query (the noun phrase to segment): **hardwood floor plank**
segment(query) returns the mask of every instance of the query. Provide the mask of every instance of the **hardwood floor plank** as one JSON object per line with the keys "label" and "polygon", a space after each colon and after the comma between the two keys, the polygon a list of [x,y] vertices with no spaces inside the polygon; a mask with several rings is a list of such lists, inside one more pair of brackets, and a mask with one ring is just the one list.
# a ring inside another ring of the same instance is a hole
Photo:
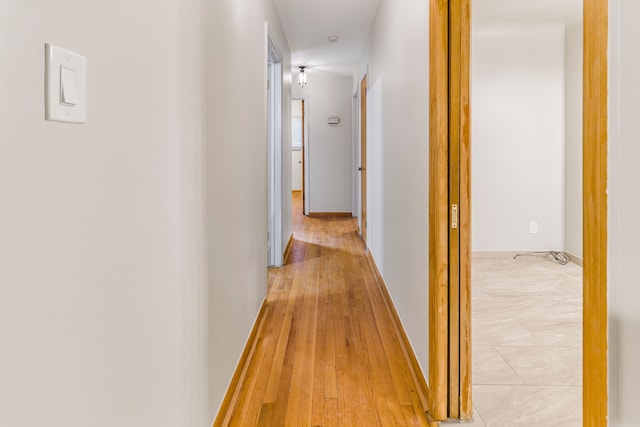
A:
{"label": "hardwood floor plank", "polygon": [[261,408],[260,415],[256,426],[271,426],[274,422],[273,417],[275,408],[275,404],[264,404]]}
{"label": "hardwood floor plank", "polygon": [[[429,426],[416,391],[418,387],[410,370],[402,342],[366,254],[364,245],[357,234],[355,220],[294,218],[294,240],[288,264],[280,268],[269,269],[267,304],[263,322],[256,336],[246,370],[236,391],[237,397],[225,418],[228,426],[301,426],[320,427],[343,426]],[[294,202],[294,216],[298,208]]]}
{"label": "hardwood floor plank", "polygon": [[325,408],[324,427],[337,427],[341,424],[338,423],[338,404],[337,399],[326,399]]}

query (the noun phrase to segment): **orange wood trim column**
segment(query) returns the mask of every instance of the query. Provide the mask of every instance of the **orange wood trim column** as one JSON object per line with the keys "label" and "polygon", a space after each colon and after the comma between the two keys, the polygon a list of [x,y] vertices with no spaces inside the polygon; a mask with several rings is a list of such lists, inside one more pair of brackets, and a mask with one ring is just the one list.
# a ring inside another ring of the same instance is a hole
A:
{"label": "orange wood trim column", "polygon": [[470,99],[471,24],[471,0],[461,0],[460,17],[461,40],[460,45],[461,52],[460,75],[460,202],[459,218],[460,238],[460,371],[460,418],[465,421],[471,419],[473,414],[472,393],[472,357],[471,314],[472,310],[471,303],[472,299],[471,284],[471,122]]}
{"label": "orange wood trim column", "polygon": [[430,388],[429,407],[432,411],[431,416],[436,420],[445,420],[448,416],[447,400],[448,384],[448,241],[449,234],[448,171],[448,35],[448,0],[430,0],[430,78],[429,195],[430,204],[429,213],[429,345],[429,384]]}
{"label": "orange wood trim column", "polygon": [[607,426],[608,405],[607,382],[607,335],[608,331],[607,294],[607,242],[608,208],[607,204],[608,114],[608,0],[584,0],[584,60],[583,124],[584,128],[583,153],[583,208],[584,284],[583,305],[583,425],[587,427]]}
{"label": "orange wood trim column", "polygon": [[[460,241],[459,214],[461,209],[460,202],[460,180],[461,110],[460,106],[461,92],[461,64],[463,57],[461,46],[461,0],[449,0],[449,160],[449,203],[451,212],[449,232],[449,388],[449,418],[456,419],[460,418],[460,251]],[[453,205],[457,207],[454,214]],[[454,215],[456,223],[453,227]]]}

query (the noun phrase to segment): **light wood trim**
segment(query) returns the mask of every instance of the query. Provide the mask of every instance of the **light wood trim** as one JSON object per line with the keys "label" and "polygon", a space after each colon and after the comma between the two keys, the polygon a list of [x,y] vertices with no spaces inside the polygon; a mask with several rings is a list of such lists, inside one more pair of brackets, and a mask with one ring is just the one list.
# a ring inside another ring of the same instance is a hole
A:
{"label": "light wood trim", "polygon": [[249,365],[258,344],[256,337],[260,335],[263,329],[268,310],[266,299],[262,304],[246,344],[231,381],[217,415],[213,423],[213,427],[220,427],[229,425],[230,418],[234,412],[229,409],[234,407],[241,393],[241,387],[238,386],[245,381],[248,371]]}
{"label": "light wood trim", "polygon": [[361,198],[361,207],[360,211],[361,219],[361,236],[363,241],[367,244],[367,129],[367,93],[368,81],[366,73],[360,84],[360,158]]}
{"label": "light wood trim", "polygon": [[607,426],[608,406],[607,381],[607,353],[608,349],[607,336],[607,223],[607,166],[608,153],[607,140],[608,110],[608,62],[607,58],[608,46],[608,0],[584,0],[584,18],[583,131],[583,225],[584,266],[583,321],[583,425],[587,427]]}
{"label": "light wood trim", "polygon": [[[460,115],[461,79],[461,61],[463,55],[461,49],[461,1],[451,0],[449,4],[449,162],[449,206],[458,205],[458,213],[461,209],[460,202],[460,131],[461,119]],[[460,238],[459,227],[449,226],[449,233],[449,391],[449,407],[448,414],[449,418],[456,419],[460,418],[460,320]],[[448,223],[452,224],[451,216]]]}
{"label": "light wood trim", "polygon": [[291,234],[283,254],[283,263],[287,265],[290,256],[294,241],[294,239],[293,234]]}
{"label": "light wood trim", "polygon": [[[417,387],[418,398],[425,413],[430,414],[428,399],[429,394],[429,388],[419,363],[416,357],[400,318],[398,314],[385,282],[372,255],[371,251],[367,251],[366,256],[385,304],[387,310],[389,315],[392,320],[394,330],[400,339],[400,344],[405,357],[409,362],[409,370],[414,383]],[[430,419],[429,422],[430,426],[438,426],[439,424]]]}
{"label": "light wood trim", "polygon": [[352,218],[353,216],[351,212],[310,212],[308,216],[311,218]]}
{"label": "light wood trim", "polygon": [[460,179],[459,222],[460,244],[459,252],[460,274],[460,331],[459,335],[460,343],[460,418],[465,421],[471,419],[473,415],[472,390],[472,334],[471,303],[472,299],[471,282],[471,123],[470,100],[470,69],[471,47],[471,0],[461,0],[460,15],[460,47],[461,51],[460,70],[460,98],[459,102],[460,116]]}
{"label": "light wood trim", "polygon": [[432,417],[436,420],[447,420],[448,358],[448,228],[449,216],[448,191],[448,58],[448,0],[430,0],[430,100],[429,171],[429,312],[429,384],[430,388],[429,403]]}

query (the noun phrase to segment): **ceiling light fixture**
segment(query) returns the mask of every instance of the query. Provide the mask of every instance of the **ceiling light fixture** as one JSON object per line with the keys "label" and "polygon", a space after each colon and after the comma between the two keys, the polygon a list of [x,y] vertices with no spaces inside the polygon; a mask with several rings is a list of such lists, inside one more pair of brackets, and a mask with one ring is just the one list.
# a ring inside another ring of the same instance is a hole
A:
{"label": "ceiling light fixture", "polygon": [[305,66],[299,66],[299,70],[298,83],[301,87],[304,87],[307,83],[307,78],[305,70]]}
{"label": "ceiling light fixture", "polygon": [[334,35],[332,35],[328,37],[328,41],[332,43],[334,43],[338,41],[338,36]]}

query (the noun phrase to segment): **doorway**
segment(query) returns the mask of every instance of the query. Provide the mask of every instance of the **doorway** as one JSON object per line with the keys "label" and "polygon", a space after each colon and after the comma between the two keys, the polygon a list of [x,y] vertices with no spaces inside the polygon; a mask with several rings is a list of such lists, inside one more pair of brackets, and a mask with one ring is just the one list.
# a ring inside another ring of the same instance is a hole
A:
{"label": "doorway", "polygon": [[[540,19],[526,21],[506,3],[501,17],[481,2],[474,3],[471,37],[471,128],[472,154],[471,169],[472,205],[472,339],[474,416],[490,427],[526,415],[526,421],[545,423],[544,417],[551,417],[558,423],[581,426],[582,288],[582,268],[569,260],[566,250],[582,246],[582,186],[581,182],[582,82],[582,6],[579,0],[571,14],[561,15],[555,10],[540,7]],[[581,229],[572,235],[568,230],[574,226]],[[501,411],[493,410],[499,399]],[[546,251],[556,251],[557,260]]]}
{"label": "doorway", "polygon": [[305,215],[308,213],[306,201],[308,192],[307,187],[308,178],[307,177],[307,142],[308,128],[307,109],[308,102],[305,97],[292,99],[292,144],[291,148],[292,152],[292,190],[294,198],[300,196],[301,202],[301,210],[300,214]]}
{"label": "doorway", "polygon": [[[471,220],[470,215],[470,113],[469,85],[471,0],[447,0],[440,2],[431,2],[430,119],[430,273],[430,389],[429,405],[433,418],[440,420],[451,418],[470,419],[472,410],[471,387],[471,306],[470,302],[471,280],[469,273]],[[583,155],[584,278],[583,293],[584,306],[583,337],[583,423],[589,426],[606,425],[607,405],[607,297],[606,287],[607,256],[607,198],[606,194],[607,150],[607,66],[608,4],[606,0],[584,0]],[[453,249],[450,243],[459,241]],[[452,190],[452,169],[454,176]]]}
{"label": "doorway", "polygon": [[268,225],[268,249],[267,254],[269,266],[281,266],[283,262],[283,246],[282,242],[283,226],[282,204],[283,196],[283,135],[282,124],[283,120],[282,109],[282,81],[283,77],[282,56],[269,35],[267,30],[268,49],[267,64],[267,139],[268,177],[267,181]]}
{"label": "doorway", "polygon": [[360,173],[360,233],[362,238],[367,248],[367,160],[367,75],[365,74],[360,84],[360,165],[358,169]]}

